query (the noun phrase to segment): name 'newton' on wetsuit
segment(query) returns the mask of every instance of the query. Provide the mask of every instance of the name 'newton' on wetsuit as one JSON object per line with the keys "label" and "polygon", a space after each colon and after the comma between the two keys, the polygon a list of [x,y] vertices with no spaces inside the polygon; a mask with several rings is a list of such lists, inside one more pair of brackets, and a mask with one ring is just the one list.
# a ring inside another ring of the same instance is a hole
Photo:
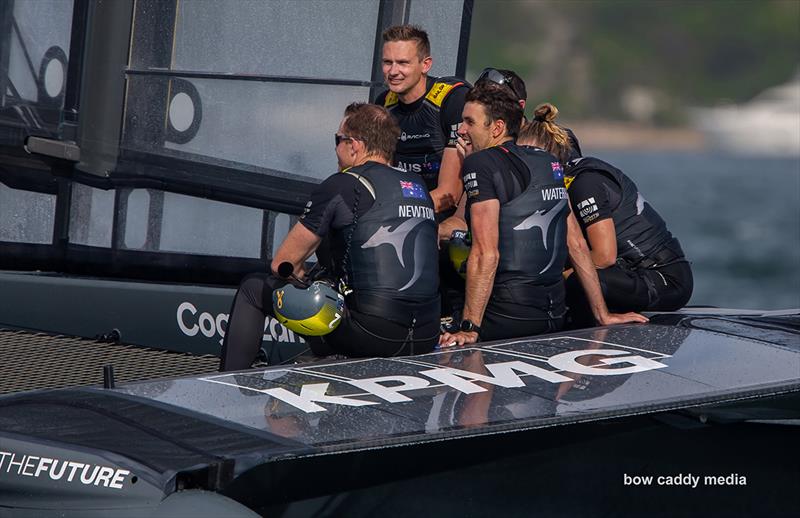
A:
{"label": "name 'newton' on wetsuit", "polygon": [[[349,169],[346,174],[354,175],[366,180],[374,193],[375,200],[370,208],[355,221],[341,228],[332,230],[332,250],[334,267],[339,277],[345,278],[353,293],[348,299],[348,306],[368,313],[365,299],[383,298],[392,300],[399,304],[406,303],[409,307],[438,300],[438,263],[437,226],[430,196],[415,174],[373,164],[371,167],[360,166]],[[388,312],[384,315],[379,315],[406,325],[408,318]],[[419,315],[421,320],[435,320],[429,315]],[[371,195],[363,191],[358,197]],[[410,309],[402,314],[414,314]]]}
{"label": "name 'newton' on wetsuit", "polygon": [[[322,239],[323,246],[317,249],[320,262],[347,285],[345,313],[339,326],[326,336],[306,338],[312,351],[319,356],[335,353],[356,357],[418,354],[432,351],[439,337],[438,254],[437,231],[431,198],[418,176],[375,162],[369,162],[332,175],[315,188],[298,224]],[[235,296],[228,328],[223,342],[221,370],[248,369],[261,344],[265,315],[273,315],[272,292],[287,284],[286,280],[265,272],[246,275]]]}

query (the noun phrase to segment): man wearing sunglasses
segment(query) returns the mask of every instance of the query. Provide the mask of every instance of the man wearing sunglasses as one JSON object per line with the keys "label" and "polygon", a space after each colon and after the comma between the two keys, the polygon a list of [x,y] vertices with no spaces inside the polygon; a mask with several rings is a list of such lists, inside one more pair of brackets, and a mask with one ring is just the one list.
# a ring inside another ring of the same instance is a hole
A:
{"label": "man wearing sunglasses", "polygon": [[[221,370],[236,370],[248,368],[258,353],[264,328],[265,315],[273,313],[272,292],[286,285],[288,279],[279,277],[283,262],[292,264],[290,276],[303,279],[305,261],[316,252],[325,238],[327,248],[319,250],[318,256],[345,297],[345,311],[340,324],[328,335],[306,338],[313,353],[322,356],[334,353],[355,357],[404,355],[431,352],[439,336],[438,254],[437,231],[432,201],[419,176],[390,166],[400,130],[395,120],[384,108],[373,104],[353,103],[347,109],[334,139],[340,172],[329,177],[313,191],[299,222],[294,225],[273,257],[270,273],[251,274],[243,280],[235,296],[223,345]],[[321,257],[326,250],[330,260]]]}
{"label": "man wearing sunglasses", "polygon": [[[524,112],[527,99],[527,92],[525,83],[514,71],[505,69],[497,69],[489,67],[484,69],[475,82],[476,85],[487,82],[505,86],[518,101]],[[571,149],[569,158],[570,160],[583,156],[578,139],[572,130],[568,128],[563,128],[569,139]],[[523,127],[528,121],[523,113]]]}
{"label": "man wearing sunglasses", "polygon": [[432,64],[428,34],[423,30],[413,25],[392,26],[383,32],[382,71],[388,90],[378,96],[376,103],[387,108],[399,123],[401,130],[395,157],[395,164],[411,172],[420,174],[429,190],[437,213],[448,215],[457,204],[463,191],[460,177],[461,157],[456,150],[456,131],[459,123],[468,86],[464,81],[456,78],[436,78],[427,76]]}

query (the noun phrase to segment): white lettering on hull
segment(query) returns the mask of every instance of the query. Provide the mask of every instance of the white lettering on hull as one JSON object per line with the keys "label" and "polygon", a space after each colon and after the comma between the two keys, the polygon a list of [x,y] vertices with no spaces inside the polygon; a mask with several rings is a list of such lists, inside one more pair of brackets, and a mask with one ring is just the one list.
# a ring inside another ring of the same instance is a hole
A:
{"label": "white lettering on hull", "polygon": [[[222,345],[226,331],[229,315],[221,312],[215,316],[207,312],[203,312],[197,315],[198,310],[191,302],[185,301],[178,306],[176,316],[178,328],[185,336],[194,337],[199,333],[208,338],[219,336],[218,343]],[[271,317],[267,316],[264,323],[263,341],[299,343],[305,343],[304,338],[290,330]]]}
{"label": "white lettering on hull", "polygon": [[[559,353],[547,359],[547,363],[558,371],[546,369],[525,361],[519,360],[484,365],[488,375],[449,367],[434,368],[420,371],[418,376],[396,375],[354,380],[341,380],[345,383],[363,390],[367,394],[331,396],[327,394],[329,383],[302,384],[299,395],[284,388],[263,389],[246,388],[264,393],[308,413],[327,411],[320,403],[353,406],[375,405],[380,403],[357,398],[363,395],[373,396],[390,403],[402,403],[414,400],[408,395],[400,393],[423,389],[430,386],[429,378],[467,395],[487,391],[478,382],[506,388],[517,388],[526,386],[522,376],[529,376],[551,383],[570,382],[574,380],[560,373],[565,372],[587,375],[604,376],[627,375],[667,367],[664,363],[625,351],[612,349],[591,349]],[[577,360],[586,356],[594,357],[594,365],[584,365]],[[630,366],[609,368],[624,363]]]}
{"label": "white lettering on hull", "polygon": [[0,473],[37,478],[45,474],[54,481],[63,480],[68,483],[77,483],[109,488],[120,489],[124,487],[125,477],[131,473],[129,470],[120,469],[107,466],[93,465],[74,461],[30,455],[22,455],[12,452],[0,451]]}

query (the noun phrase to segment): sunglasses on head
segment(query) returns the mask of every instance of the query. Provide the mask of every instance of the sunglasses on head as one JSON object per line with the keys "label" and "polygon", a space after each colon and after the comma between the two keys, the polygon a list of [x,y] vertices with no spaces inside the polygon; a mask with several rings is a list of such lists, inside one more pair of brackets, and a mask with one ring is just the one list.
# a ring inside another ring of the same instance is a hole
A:
{"label": "sunglasses on head", "polygon": [[519,94],[515,89],[512,82],[513,77],[505,74],[494,68],[485,68],[481,73],[475,83],[477,84],[483,81],[489,81],[499,85],[506,85],[516,97],[517,99],[521,98]]}
{"label": "sunglasses on head", "polygon": [[335,145],[338,147],[340,143],[344,140],[353,140],[353,137],[348,137],[350,136],[343,135],[336,133],[335,136]]}

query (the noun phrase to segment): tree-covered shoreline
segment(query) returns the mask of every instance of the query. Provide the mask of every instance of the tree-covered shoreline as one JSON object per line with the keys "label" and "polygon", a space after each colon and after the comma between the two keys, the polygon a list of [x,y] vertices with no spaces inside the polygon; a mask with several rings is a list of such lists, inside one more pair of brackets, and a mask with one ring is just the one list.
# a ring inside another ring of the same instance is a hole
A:
{"label": "tree-covered shoreline", "polygon": [[547,100],[564,107],[564,112],[572,118],[630,120],[659,125],[680,125],[686,122],[689,108],[747,101],[766,88],[788,81],[800,70],[800,0],[721,0],[715,1],[655,0],[641,1],[623,0],[597,1],[561,0],[475,0],[468,63],[468,78],[472,79],[485,66],[515,69],[527,82],[531,104]]}

